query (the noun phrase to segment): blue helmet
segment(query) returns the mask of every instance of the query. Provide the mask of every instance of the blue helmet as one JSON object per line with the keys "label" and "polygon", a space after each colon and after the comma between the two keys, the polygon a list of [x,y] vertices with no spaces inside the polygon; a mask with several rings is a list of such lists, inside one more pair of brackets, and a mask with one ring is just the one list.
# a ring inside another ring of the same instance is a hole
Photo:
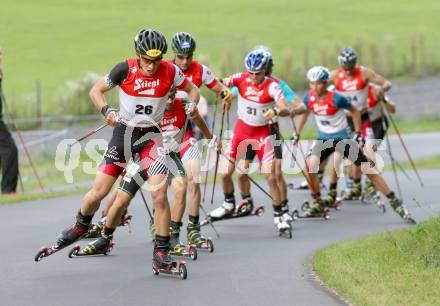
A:
{"label": "blue helmet", "polygon": [[266,51],[259,49],[258,50],[254,50],[248,53],[245,58],[244,60],[244,64],[247,70],[247,71],[254,72],[259,72],[265,70],[269,61],[268,54]]}
{"label": "blue helmet", "polygon": [[323,82],[327,81],[329,79],[330,73],[328,69],[322,66],[314,66],[316,67],[312,67],[307,73],[307,78],[310,82],[314,82],[318,81]]}
{"label": "blue helmet", "polygon": [[268,60],[267,63],[267,68],[273,67],[274,66],[273,59],[272,55],[269,48],[267,46],[263,45],[257,45],[255,48],[255,50],[262,50],[267,53]]}

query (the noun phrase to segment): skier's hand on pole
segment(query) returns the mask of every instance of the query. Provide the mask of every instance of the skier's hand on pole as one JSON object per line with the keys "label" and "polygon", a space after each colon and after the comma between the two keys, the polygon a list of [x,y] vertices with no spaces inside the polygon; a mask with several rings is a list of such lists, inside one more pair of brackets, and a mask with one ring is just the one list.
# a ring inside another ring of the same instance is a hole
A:
{"label": "skier's hand on pole", "polygon": [[300,139],[300,135],[295,132],[293,132],[291,139],[293,145],[296,146],[298,143]]}
{"label": "skier's hand on pole", "polygon": [[120,117],[117,109],[113,108],[108,105],[106,105],[102,107],[101,112],[103,115],[107,124],[108,124],[114,127],[119,123],[120,119]]}
{"label": "skier's hand on pole", "polygon": [[229,89],[225,87],[220,93],[220,96],[222,100],[222,106],[227,110],[229,110],[231,106],[232,101],[234,97],[234,95]]}

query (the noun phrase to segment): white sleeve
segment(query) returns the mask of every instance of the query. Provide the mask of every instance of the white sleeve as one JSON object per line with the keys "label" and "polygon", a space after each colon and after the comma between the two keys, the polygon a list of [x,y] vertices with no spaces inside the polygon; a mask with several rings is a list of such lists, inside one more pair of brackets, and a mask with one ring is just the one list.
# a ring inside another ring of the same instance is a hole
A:
{"label": "white sleeve", "polygon": [[215,76],[210,70],[208,67],[202,64],[202,82],[208,87],[210,87],[211,84],[216,81]]}
{"label": "white sleeve", "polygon": [[223,79],[223,84],[228,87],[230,88],[237,85],[235,85],[235,80],[240,79],[242,75],[242,73],[237,73],[233,75]]}
{"label": "white sleeve", "polygon": [[272,82],[269,87],[269,95],[275,100],[273,101],[278,101],[282,99],[282,98],[286,99],[285,98],[280,87],[277,82]]}
{"label": "white sleeve", "polygon": [[178,88],[179,87],[184,83],[185,79],[185,77],[183,73],[180,68],[179,68],[175,65],[174,64],[175,70],[175,74],[173,82],[174,87]]}

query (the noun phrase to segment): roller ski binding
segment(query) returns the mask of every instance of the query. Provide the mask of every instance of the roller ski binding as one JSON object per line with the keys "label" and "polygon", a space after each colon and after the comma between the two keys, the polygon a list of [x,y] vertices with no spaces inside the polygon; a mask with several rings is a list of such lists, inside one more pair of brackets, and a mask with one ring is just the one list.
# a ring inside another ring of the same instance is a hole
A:
{"label": "roller ski binding", "polygon": [[191,244],[188,246],[188,250],[182,243],[181,245],[179,237],[181,224],[179,221],[178,228],[174,226],[173,221],[170,228],[170,236],[171,234],[170,243],[170,255],[184,257],[188,257],[192,259],[193,260],[197,260],[197,252],[196,248],[192,245]]}
{"label": "roller ski binding", "polygon": [[403,202],[401,200],[395,197],[391,199],[390,199],[389,203],[397,214],[408,224],[416,224],[416,221],[413,219],[411,215],[403,205],[402,206]]}
{"label": "roller ski binding", "polygon": [[156,248],[154,251],[153,256],[152,271],[154,275],[158,275],[161,273],[179,277],[184,281],[187,277],[186,261],[176,261],[172,258],[167,250]]}
{"label": "roller ski binding", "polygon": [[201,235],[200,229],[201,225],[197,223],[192,223],[191,220],[188,224],[187,230],[187,234],[188,244],[198,249],[207,250],[211,253],[214,252],[214,246],[211,237],[206,238]]}
{"label": "roller ski binding", "polygon": [[301,219],[318,218],[323,218],[326,220],[330,219],[329,218],[329,210],[327,207],[323,207],[322,205],[318,203],[314,203],[311,207],[309,203],[307,204],[309,208],[302,214],[301,215],[297,209],[293,209],[292,213],[291,213],[293,220]]}
{"label": "roller ski binding", "polygon": [[90,223],[86,222],[82,216],[78,215],[76,217],[77,221],[70,227],[62,232],[58,238],[55,244],[50,247],[42,247],[33,259],[37,262],[41,261],[45,257],[47,257],[65,248],[78,240],[82,239],[86,234],[90,228]]}

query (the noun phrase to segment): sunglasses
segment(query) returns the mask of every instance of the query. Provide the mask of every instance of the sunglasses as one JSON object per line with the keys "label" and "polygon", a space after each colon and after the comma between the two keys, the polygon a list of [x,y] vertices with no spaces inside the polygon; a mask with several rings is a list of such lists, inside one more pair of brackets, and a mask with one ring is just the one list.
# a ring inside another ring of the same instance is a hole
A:
{"label": "sunglasses", "polygon": [[143,63],[144,62],[146,64],[153,63],[157,63],[161,61],[162,59],[162,57],[161,57],[157,59],[152,60],[152,59],[141,56],[140,57]]}

